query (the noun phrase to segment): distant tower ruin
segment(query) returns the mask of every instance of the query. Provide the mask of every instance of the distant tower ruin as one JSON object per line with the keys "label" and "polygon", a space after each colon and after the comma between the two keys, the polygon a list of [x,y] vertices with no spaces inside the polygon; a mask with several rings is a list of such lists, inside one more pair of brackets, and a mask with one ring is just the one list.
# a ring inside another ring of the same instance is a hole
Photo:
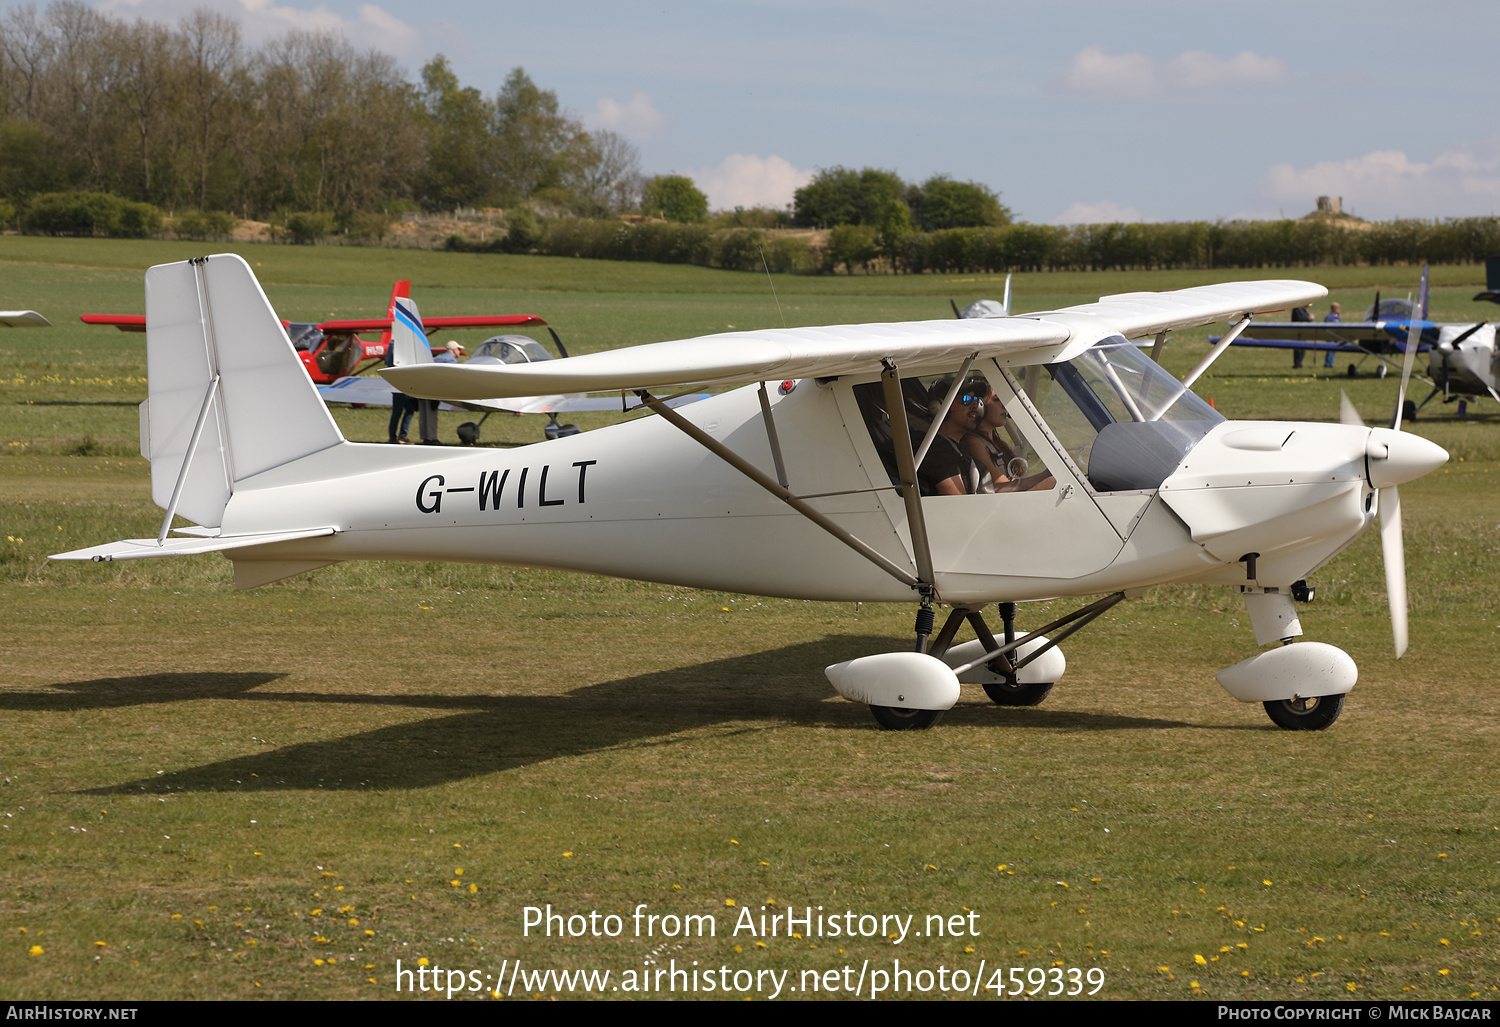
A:
{"label": "distant tower ruin", "polygon": [[1342,197],[1336,196],[1319,196],[1316,200],[1317,213],[1337,216],[1342,214]]}

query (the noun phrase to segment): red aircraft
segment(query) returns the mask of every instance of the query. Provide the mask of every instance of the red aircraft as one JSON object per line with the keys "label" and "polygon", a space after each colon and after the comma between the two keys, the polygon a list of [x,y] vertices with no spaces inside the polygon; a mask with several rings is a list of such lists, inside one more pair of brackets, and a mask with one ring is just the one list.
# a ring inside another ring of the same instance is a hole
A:
{"label": "red aircraft", "polygon": [[[383,362],[390,343],[394,303],[397,297],[409,297],[410,281],[395,281],[386,315],[380,318],[335,320],[318,323],[281,321],[307,372],[315,384],[328,385],[342,377],[356,374]],[[530,315],[492,315],[483,316],[423,317],[423,326],[428,336],[441,329],[462,329],[498,326],[546,327],[544,319]],[[125,332],[146,332],[146,317],[138,315],[83,314],[79,319],[86,324],[114,326]],[[358,333],[379,331],[379,341],[363,341]]]}

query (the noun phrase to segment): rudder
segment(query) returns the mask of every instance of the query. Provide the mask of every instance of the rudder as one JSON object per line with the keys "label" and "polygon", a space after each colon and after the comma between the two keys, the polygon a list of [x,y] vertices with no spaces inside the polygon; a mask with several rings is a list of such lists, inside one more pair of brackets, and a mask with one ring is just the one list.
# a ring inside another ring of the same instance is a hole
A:
{"label": "rudder", "polygon": [[236,482],[343,442],[342,435],[301,365],[281,323],[247,263],[234,253],[151,267],[145,275],[149,397],[141,413],[142,452],[151,461],[153,502],[204,526],[217,528]]}

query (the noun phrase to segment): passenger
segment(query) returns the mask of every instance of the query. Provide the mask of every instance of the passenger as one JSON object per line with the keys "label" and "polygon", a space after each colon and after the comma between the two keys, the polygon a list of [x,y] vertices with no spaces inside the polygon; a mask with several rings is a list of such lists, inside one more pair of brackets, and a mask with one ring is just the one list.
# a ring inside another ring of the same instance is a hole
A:
{"label": "passenger", "polygon": [[1045,471],[1027,477],[1028,463],[1024,458],[1017,455],[1005,441],[1002,432],[1007,420],[1007,411],[992,388],[984,382],[984,399],[979,401],[973,394],[959,396],[957,401],[970,400],[967,409],[973,419],[974,427],[965,433],[961,443],[980,469],[982,480],[988,480],[989,490],[995,493],[1050,489],[1056,485],[1055,478]]}

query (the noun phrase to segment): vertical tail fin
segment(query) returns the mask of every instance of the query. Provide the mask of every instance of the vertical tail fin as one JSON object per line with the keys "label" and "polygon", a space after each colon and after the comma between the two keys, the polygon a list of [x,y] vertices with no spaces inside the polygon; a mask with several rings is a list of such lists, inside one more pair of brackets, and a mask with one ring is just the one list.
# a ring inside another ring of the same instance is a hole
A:
{"label": "vertical tail fin", "polygon": [[390,366],[408,366],[421,363],[432,363],[432,354],[416,304],[407,297],[392,297],[392,324],[391,333],[393,358]]}
{"label": "vertical tail fin", "polygon": [[141,411],[142,452],[151,461],[153,502],[167,510],[167,524],[174,512],[207,527],[217,527],[237,481],[342,442],[343,437],[303,368],[280,322],[246,261],[231,253],[149,268],[145,276],[149,396]]}
{"label": "vertical tail fin", "polygon": [[[409,297],[410,280],[398,280],[394,281],[386,316],[394,321],[395,315],[395,305],[397,298]],[[392,337],[390,328],[386,328],[382,333],[379,340],[379,345],[386,348],[383,352],[388,352]]]}

